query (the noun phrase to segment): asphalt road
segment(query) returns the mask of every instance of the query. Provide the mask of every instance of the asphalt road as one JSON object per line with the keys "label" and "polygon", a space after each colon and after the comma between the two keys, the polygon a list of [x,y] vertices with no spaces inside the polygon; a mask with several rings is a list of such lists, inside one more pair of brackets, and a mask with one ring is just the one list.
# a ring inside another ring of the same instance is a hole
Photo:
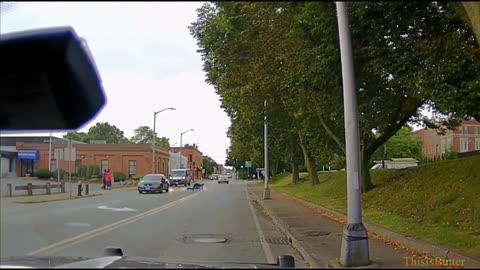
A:
{"label": "asphalt road", "polygon": [[32,204],[18,204],[13,202],[11,198],[1,198],[1,257],[29,255],[38,256],[70,256],[101,257],[105,246],[121,246],[125,255],[136,257],[150,257],[167,261],[178,261],[186,263],[231,262],[258,263],[274,263],[278,255],[286,254],[295,256],[297,267],[305,267],[305,263],[294,249],[284,240],[285,236],[275,228],[267,216],[259,209],[257,204],[250,201],[246,189],[247,182],[234,180],[227,184],[219,184],[215,181],[204,180],[205,186],[204,191],[190,191],[183,187],[172,187],[169,193],[155,194],[140,194],[133,188],[105,191],[103,196],[81,199]]}

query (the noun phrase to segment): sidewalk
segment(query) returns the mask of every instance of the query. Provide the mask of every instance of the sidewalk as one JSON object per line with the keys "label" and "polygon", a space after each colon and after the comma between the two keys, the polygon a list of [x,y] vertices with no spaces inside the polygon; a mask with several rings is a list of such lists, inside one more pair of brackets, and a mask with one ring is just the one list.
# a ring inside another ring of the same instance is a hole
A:
{"label": "sidewalk", "polygon": [[[252,183],[248,188],[251,198],[261,205],[266,213],[270,216],[282,231],[287,235],[291,242],[314,268],[318,268],[331,267],[330,262],[339,257],[340,253],[342,238],[342,232],[345,220],[326,214],[332,218],[327,218],[311,208],[305,206],[294,200],[289,199],[287,195],[271,190],[271,200],[263,200],[263,187]],[[408,268],[412,267],[416,268],[420,267],[425,268],[441,268],[419,264],[427,257],[412,250],[406,249],[392,243],[388,244],[379,237],[369,233],[369,248],[370,260],[374,263],[371,267],[390,268]],[[474,267],[466,264],[465,268]],[[417,263],[416,267],[410,264],[413,263]]]}

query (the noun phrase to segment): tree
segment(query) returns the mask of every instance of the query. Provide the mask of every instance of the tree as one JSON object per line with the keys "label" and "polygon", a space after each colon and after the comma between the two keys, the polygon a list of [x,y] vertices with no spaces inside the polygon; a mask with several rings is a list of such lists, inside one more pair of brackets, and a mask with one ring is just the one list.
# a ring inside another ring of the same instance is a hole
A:
{"label": "tree", "polygon": [[[384,147],[380,147],[374,154],[372,159],[377,160],[396,158],[414,158],[418,160],[423,160],[423,155],[422,151],[423,147],[423,143],[422,139],[418,136],[411,134],[413,128],[406,126],[401,129],[392,137],[388,140]],[[386,150],[384,156],[384,149]]]}
{"label": "tree", "polygon": [[84,132],[68,132],[67,134],[63,135],[63,138],[68,139],[69,139],[82,142],[89,143],[90,139],[89,139],[87,134]]}
{"label": "tree", "polygon": [[[259,156],[258,147],[261,142],[261,126],[264,109],[262,105],[263,100],[267,99],[269,104],[279,104],[266,107],[270,123],[277,121],[279,129],[271,129],[275,133],[271,142],[276,156],[286,156],[286,146],[281,150],[283,128],[296,134],[313,185],[317,183],[315,162],[330,162],[332,156],[345,153],[345,145],[341,69],[335,4],[328,2],[257,2],[253,3],[233,2],[206,3],[199,11],[198,19],[190,29],[193,36],[198,40],[208,82],[215,86],[215,90],[221,97],[222,105],[232,120],[232,144],[243,154],[248,151],[255,157]],[[426,121],[419,113],[422,106],[429,106],[439,115],[444,115],[443,124],[477,114],[480,103],[478,74],[480,74],[479,49],[473,34],[444,2],[354,2],[349,5],[359,110],[363,192],[373,188],[368,167],[373,154],[409,121]]]}
{"label": "tree", "polygon": [[[140,126],[134,130],[134,135],[130,140],[131,142],[136,143],[141,143],[143,144],[148,143],[152,144],[153,135],[153,131],[150,127],[146,126]],[[155,139],[156,148],[157,147],[169,148],[170,146],[169,139],[165,137],[158,137],[158,135]]]}
{"label": "tree", "polygon": [[204,155],[203,158],[203,163],[202,169],[206,170],[204,176],[212,174],[216,169],[218,165],[212,158],[206,155]]}
{"label": "tree", "polygon": [[114,125],[110,125],[109,123],[105,122],[103,123],[98,123],[94,126],[90,127],[87,134],[89,140],[105,140],[107,144],[112,144],[129,143],[128,139],[124,136],[124,132],[122,131]]}

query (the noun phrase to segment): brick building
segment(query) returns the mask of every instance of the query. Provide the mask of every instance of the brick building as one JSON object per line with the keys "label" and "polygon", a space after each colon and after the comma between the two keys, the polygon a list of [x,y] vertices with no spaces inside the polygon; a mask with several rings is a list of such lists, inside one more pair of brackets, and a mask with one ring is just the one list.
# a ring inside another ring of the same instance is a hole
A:
{"label": "brick building", "polygon": [[[102,172],[105,169],[109,169],[114,172],[121,172],[127,176],[136,175],[143,175],[152,173],[152,144],[71,144],[76,150],[76,160],[70,163],[72,172],[75,172],[75,167],[79,165],[99,165]],[[31,171],[35,171],[41,168],[48,168],[49,143],[32,143],[16,142],[16,149],[19,155],[28,152],[31,154],[32,158],[28,160],[17,158],[16,163],[16,174],[23,177],[28,171],[23,168],[32,168]],[[169,153],[168,149],[156,148],[156,173],[162,173],[167,175],[168,171]],[[57,161],[54,155],[56,149],[63,149],[67,147],[65,141],[58,143],[52,143],[52,170],[56,170],[57,166]],[[59,164],[60,168],[66,171],[68,170],[68,162],[64,160],[59,160]]]}
{"label": "brick building", "polygon": [[423,141],[423,153],[426,158],[432,158],[436,157],[439,158],[449,150],[452,145],[457,153],[465,153],[480,150],[480,122],[473,120],[464,120],[459,128],[452,130],[447,130],[445,135],[438,135],[436,129],[423,129],[413,132],[413,134],[419,136]]}
{"label": "brick building", "polygon": [[[183,164],[182,162],[182,168],[188,168],[192,170],[194,180],[204,179],[203,178],[202,168],[203,166],[203,153],[198,150],[198,145],[194,144],[192,145],[194,146],[187,146],[182,148],[182,155],[187,157],[188,159],[188,164]],[[180,151],[180,147],[172,147],[171,146],[170,151],[175,152],[175,153]]]}

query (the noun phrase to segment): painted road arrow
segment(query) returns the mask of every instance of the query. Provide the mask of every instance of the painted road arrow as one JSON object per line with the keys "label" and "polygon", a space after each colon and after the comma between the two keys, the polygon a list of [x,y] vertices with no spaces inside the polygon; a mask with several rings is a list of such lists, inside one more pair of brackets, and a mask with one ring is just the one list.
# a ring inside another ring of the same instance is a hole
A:
{"label": "painted road arrow", "polygon": [[137,211],[137,210],[125,207],[121,208],[114,208],[106,206],[99,206],[98,209],[101,209],[115,211]]}

